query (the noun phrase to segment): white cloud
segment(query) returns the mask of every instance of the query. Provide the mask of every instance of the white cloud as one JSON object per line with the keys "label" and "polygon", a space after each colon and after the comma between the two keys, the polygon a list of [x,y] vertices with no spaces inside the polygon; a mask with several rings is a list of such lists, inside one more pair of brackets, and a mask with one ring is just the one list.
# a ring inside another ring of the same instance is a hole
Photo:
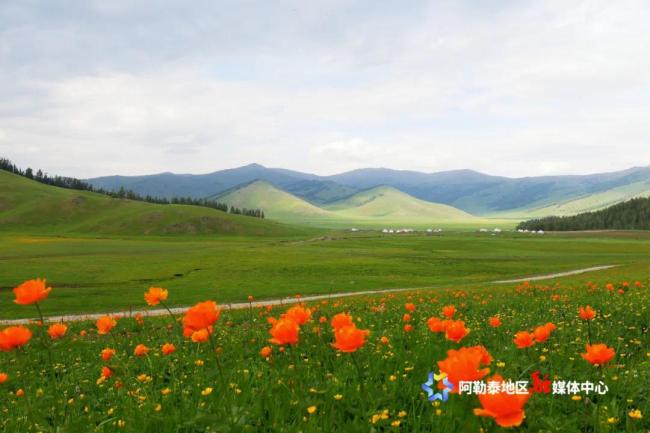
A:
{"label": "white cloud", "polygon": [[384,164],[388,161],[394,161],[397,152],[389,147],[371,144],[360,138],[347,139],[332,141],[322,145],[317,146],[312,149],[313,154],[327,164],[332,164],[345,169],[353,169],[362,166],[375,166],[378,164]]}
{"label": "white cloud", "polygon": [[0,5],[0,114],[0,152],[24,166],[29,165],[68,175],[138,174],[164,171],[203,172],[254,162],[327,174],[368,165],[431,171],[466,167],[501,175],[522,175],[594,172],[650,163],[648,119],[650,108],[650,34],[645,30],[650,16],[650,4],[642,0],[561,2],[551,1],[499,2],[483,7],[473,2],[442,1],[401,4],[369,2],[289,2],[272,7],[264,3],[198,1],[191,10],[172,3],[156,9],[135,2],[77,2],[62,10],[17,3]]}

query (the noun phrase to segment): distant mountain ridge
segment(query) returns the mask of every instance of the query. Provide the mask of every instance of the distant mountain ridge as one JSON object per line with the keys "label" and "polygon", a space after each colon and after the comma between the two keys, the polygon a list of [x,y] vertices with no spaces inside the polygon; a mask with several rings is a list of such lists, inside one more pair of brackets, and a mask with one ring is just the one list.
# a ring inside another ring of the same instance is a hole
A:
{"label": "distant mountain ridge", "polygon": [[198,175],[165,173],[143,176],[113,176],[88,179],[89,184],[107,189],[131,189],[141,194],[164,197],[187,196],[198,198],[214,196],[254,181],[261,180],[317,206],[324,206],[351,196],[363,190],[383,185],[391,187],[424,201],[449,205],[474,215],[516,217],[554,211],[559,203],[574,203],[564,208],[560,212],[578,213],[585,210],[596,210],[621,201],[646,194],[650,192],[650,167],[637,167],[616,172],[582,175],[549,176],[514,178],[488,175],[471,170],[458,170],[430,173],[382,168],[365,168],[329,176],[324,176],[277,168],[268,168],[258,164]]}
{"label": "distant mountain ridge", "polygon": [[483,222],[473,216],[451,206],[423,201],[389,186],[380,186],[364,190],[328,205],[317,206],[274,186],[266,181],[257,180],[213,197],[217,201],[240,208],[258,207],[263,209],[267,218],[284,222],[317,225],[328,227],[347,225],[351,227],[364,227],[382,225],[386,226],[415,224],[419,226],[446,223],[476,223]]}
{"label": "distant mountain ridge", "polygon": [[451,221],[470,220],[474,218],[472,215],[447,205],[420,200],[390,186],[379,186],[361,191],[350,197],[338,201],[326,206],[325,209],[338,212],[342,215],[365,218],[393,218],[430,219],[434,221]]}
{"label": "distant mountain ridge", "polygon": [[120,198],[113,198],[100,193],[58,187],[44,184],[20,175],[0,169],[0,231],[67,234],[74,233],[113,235],[217,235],[283,236],[299,234],[303,229],[281,225],[277,222],[233,214],[205,207],[171,204],[157,204]]}
{"label": "distant mountain ridge", "polygon": [[587,212],[569,216],[554,216],[534,219],[520,223],[517,228],[520,230],[567,231],[598,230],[650,230],[650,197],[639,197],[593,212]]}

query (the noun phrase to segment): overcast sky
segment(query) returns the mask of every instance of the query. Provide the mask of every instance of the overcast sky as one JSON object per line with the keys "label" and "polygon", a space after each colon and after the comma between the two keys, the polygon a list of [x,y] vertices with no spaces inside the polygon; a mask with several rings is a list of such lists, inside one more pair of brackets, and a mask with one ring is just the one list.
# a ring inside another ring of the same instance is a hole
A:
{"label": "overcast sky", "polygon": [[611,171],[650,163],[650,1],[634,1],[389,1],[242,1],[31,0],[0,1],[0,154],[23,166],[41,167],[52,173],[88,177],[112,174],[144,174],[168,171],[198,174],[253,163],[330,174],[364,166],[433,171],[469,168],[492,174],[515,176]]}

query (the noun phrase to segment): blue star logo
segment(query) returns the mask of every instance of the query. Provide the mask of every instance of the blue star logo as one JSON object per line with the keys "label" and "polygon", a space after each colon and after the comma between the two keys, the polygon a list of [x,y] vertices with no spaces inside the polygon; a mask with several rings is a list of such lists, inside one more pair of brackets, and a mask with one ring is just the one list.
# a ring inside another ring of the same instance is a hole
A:
{"label": "blue star logo", "polygon": [[[428,380],[422,385],[422,389],[427,393],[427,397],[429,401],[439,400],[443,402],[447,402],[448,398],[449,391],[453,390],[454,387],[452,383],[447,379],[447,375],[445,373],[437,374],[430,372],[428,376]],[[444,386],[442,393],[434,393],[433,387],[437,381],[441,379]]]}

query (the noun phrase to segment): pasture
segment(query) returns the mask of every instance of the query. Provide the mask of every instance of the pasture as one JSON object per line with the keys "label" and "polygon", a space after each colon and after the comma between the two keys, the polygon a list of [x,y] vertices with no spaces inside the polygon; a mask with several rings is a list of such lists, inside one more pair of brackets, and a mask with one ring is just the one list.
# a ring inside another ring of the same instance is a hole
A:
{"label": "pasture", "polygon": [[[181,317],[120,317],[113,328],[91,322],[69,323],[66,334],[52,341],[43,328],[32,326],[32,341],[14,351],[0,354],[0,374],[6,374],[0,386],[0,430],[8,432],[345,432],[501,432],[509,422],[521,432],[647,432],[649,359],[647,347],[649,265],[624,267],[540,284],[495,286],[451,284],[448,289],[425,289],[399,293],[326,300],[305,305],[310,313],[293,314],[301,321],[294,343],[272,344],[270,332],[283,339],[271,320],[287,312],[286,306],[222,312],[205,338],[184,338],[180,324],[187,327],[192,321]],[[522,402],[499,393],[497,409],[475,395],[450,394],[447,401],[429,401],[422,387],[430,372],[441,372],[452,378],[496,380],[494,373],[510,380],[530,380],[534,370],[554,380],[602,383],[608,387],[605,394],[582,392],[567,394],[533,393]],[[333,316],[344,311],[352,315],[352,329],[367,330],[364,340],[352,345],[352,354],[337,350],[330,343],[340,343],[332,324]],[[616,355],[596,366],[582,356],[589,342],[606,344]],[[516,332],[536,330],[550,322],[555,330],[520,349],[512,340]],[[432,332],[431,318],[458,320],[465,332],[455,337],[447,330]],[[461,348],[483,352],[470,367],[453,361]],[[43,310],[57,309],[64,289],[55,289],[40,304]],[[595,317],[585,322],[577,311],[588,304],[595,310]],[[169,290],[168,303],[178,303],[182,289]],[[30,315],[34,305],[22,305],[21,315]],[[489,325],[492,316],[500,317],[498,327]],[[139,307],[146,307],[142,295],[145,285],[141,285]]]}
{"label": "pasture", "polygon": [[251,294],[260,300],[302,294],[322,294],[384,288],[465,287],[497,280],[611,264],[628,265],[625,269],[632,270],[650,261],[650,237],[643,233],[604,233],[572,235],[523,235],[508,233],[497,235],[458,231],[432,235],[383,235],[376,232],[324,232],[317,236],[256,238],[248,237],[138,237],[26,235],[21,233],[0,235],[0,319],[33,317],[13,303],[11,289],[22,281],[44,276],[58,294],[44,306],[44,314],[53,315],[63,313],[120,311],[140,305],[143,290],[151,286],[166,287],[175,293],[172,305],[187,305],[210,297],[222,302],[241,301]]}

